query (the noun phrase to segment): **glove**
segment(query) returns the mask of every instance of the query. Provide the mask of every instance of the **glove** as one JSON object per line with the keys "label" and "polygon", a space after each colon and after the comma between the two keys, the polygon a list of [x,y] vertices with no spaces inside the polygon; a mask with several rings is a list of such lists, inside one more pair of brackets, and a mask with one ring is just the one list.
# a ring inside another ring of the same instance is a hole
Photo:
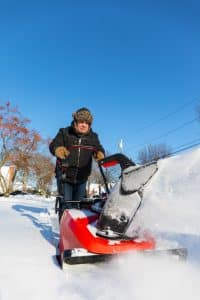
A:
{"label": "glove", "polygon": [[60,146],[56,148],[55,153],[55,154],[57,158],[63,159],[67,158],[70,153],[64,146]]}
{"label": "glove", "polygon": [[97,151],[94,156],[95,160],[98,162],[100,160],[104,159],[105,155],[104,154],[102,151]]}

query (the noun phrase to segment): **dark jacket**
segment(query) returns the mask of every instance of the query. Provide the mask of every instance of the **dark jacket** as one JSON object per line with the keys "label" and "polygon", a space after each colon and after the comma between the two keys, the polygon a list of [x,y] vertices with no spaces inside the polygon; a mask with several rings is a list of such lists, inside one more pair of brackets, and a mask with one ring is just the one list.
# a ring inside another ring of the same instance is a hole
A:
{"label": "dark jacket", "polygon": [[64,181],[71,183],[79,183],[87,181],[88,178],[91,172],[92,162],[92,158],[95,152],[100,151],[105,153],[104,149],[100,143],[99,139],[97,134],[91,130],[86,134],[78,134],[75,130],[73,126],[70,126],[65,128],[61,128],[55,137],[50,144],[49,148],[51,153],[55,156],[55,149],[60,146],[65,146],[70,152],[70,153],[65,162],[66,168],[61,167],[63,161],[57,158],[56,167],[56,176],[58,177],[61,170],[65,172]]}

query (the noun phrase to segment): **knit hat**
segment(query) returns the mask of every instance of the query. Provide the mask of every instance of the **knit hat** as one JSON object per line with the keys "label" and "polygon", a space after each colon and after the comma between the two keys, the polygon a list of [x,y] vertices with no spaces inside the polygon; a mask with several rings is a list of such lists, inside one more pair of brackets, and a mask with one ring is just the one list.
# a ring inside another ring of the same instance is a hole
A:
{"label": "knit hat", "polygon": [[72,116],[75,122],[79,122],[84,121],[91,125],[93,120],[93,117],[91,113],[87,108],[84,107],[77,110],[77,111],[72,114]]}

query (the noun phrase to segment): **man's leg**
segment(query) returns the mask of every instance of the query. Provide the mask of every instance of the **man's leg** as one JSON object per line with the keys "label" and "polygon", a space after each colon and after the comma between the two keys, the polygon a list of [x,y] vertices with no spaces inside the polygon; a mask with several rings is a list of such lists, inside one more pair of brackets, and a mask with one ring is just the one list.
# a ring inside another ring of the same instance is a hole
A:
{"label": "man's leg", "polygon": [[59,196],[63,195],[63,184],[61,178],[62,173],[61,172],[57,167],[56,172],[56,179],[57,187],[57,191],[59,195]]}
{"label": "man's leg", "polygon": [[70,201],[72,200],[73,186],[72,184],[68,183],[63,183],[63,188],[64,202]]}
{"label": "man's leg", "polygon": [[83,183],[74,185],[73,194],[73,200],[76,200],[81,201],[86,195],[86,182]]}
{"label": "man's leg", "polygon": [[63,213],[66,208],[70,208],[70,205],[72,204],[68,204],[67,201],[71,201],[72,199],[72,185],[68,183],[62,183],[62,187],[63,197],[61,199],[60,203],[59,218],[59,222],[61,218]]}

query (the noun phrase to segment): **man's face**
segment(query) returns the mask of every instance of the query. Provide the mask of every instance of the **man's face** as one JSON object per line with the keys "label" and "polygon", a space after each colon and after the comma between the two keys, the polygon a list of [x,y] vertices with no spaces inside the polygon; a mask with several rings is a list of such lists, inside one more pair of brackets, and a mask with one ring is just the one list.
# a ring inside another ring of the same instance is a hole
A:
{"label": "man's face", "polygon": [[83,133],[83,134],[88,132],[89,130],[89,124],[87,122],[83,121],[79,121],[75,123],[76,130],[81,133]]}

